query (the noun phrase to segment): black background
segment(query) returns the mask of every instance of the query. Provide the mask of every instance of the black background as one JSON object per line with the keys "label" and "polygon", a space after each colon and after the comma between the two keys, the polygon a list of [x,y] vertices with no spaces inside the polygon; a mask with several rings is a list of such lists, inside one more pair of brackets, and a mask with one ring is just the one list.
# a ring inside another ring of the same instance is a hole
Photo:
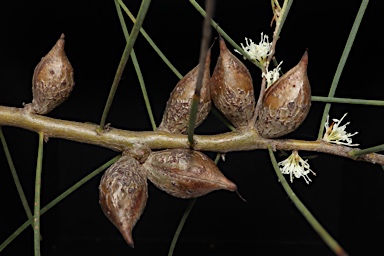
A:
{"label": "black background", "polygon": [[[21,107],[23,102],[31,102],[31,79],[35,65],[50,49],[63,32],[66,36],[66,52],[75,70],[76,87],[67,101],[47,116],[81,122],[99,122],[110,87],[125,44],[113,1],[15,1],[2,6],[1,36],[0,105]],[[174,255],[294,255],[333,255],[296,209],[278,183],[265,150],[227,153],[226,162],[220,162],[219,167],[225,175],[237,184],[241,194],[248,200],[245,204],[234,192],[218,191],[199,198],[182,232]],[[98,201],[98,186],[100,174],[41,217],[43,255],[166,255],[173,235],[188,201],[174,198],[150,185],[147,208],[133,231],[136,248],[132,249],[127,246],[117,230],[102,213]],[[301,178],[292,184],[293,189],[315,216],[351,255],[365,255],[381,252],[383,221],[384,175],[380,166],[309,152],[301,152],[300,156],[316,156],[308,161],[317,175],[309,186]],[[313,95],[326,96],[360,3],[359,1],[295,1],[292,7],[278,42],[276,57],[284,62],[281,69],[286,72],[298,62],[305,49],[309,50],[309,76]],[[198,63],[202,17],[188,1],[153,1],[143,25],[149,35],[180,72],[184,75]],[[382,30],[379,1],[372,1],[368,7],[336,92],[337,97],[383,100],[382,65],[383,52],[379,38]],[[45,205],[77,181],[118,153],[110,150],[64,140],[52,139],[45,146],[41,205]],[[236,43],[244,42],[244,36],[259,42],[261,32],[272,35],[270,0],[258,1],[217,1],[214,18]],[[130,61],[125,71],[107,121],[117,128],[140,131],[151,129],[133,65]],[[140,34],[135,49],[149,94],[157,124],[159,124],[170,92],[178,80]],[[362,148],[383,144],[382,123],[384,109],[379,107],[333,104],[330,113],[333,118],[339,118],[348,111],[347,120],[352,122],[346,129],[351,132],[360,131],[353,139]],[[32,208],[34,193],[34,175],[37,151],[37,135],[29,131],[11,127],[3,127],[4,132],[23,187]],[[26,218],[4,155],[0,152],[0,242],[4,241]],[[302,126],[287,137],[310,140],[316,139],[324,103],[314,102],[308,117]],[[1,255],[33,255],[33,233],[30,226],[3,251]],[[196,131],[200,134],[214,134],[228,130],[214,116],[210,116]],[[259,92],[260,72],[252,63],[244,61],[253,76],[255,92]],[[137,13],[141,1],[125,1],[131,11]],[[218,48],[213,47],[212,69],[218,54]],[[127,25],[133,26],[127,17]],[[277,154],[279,160],[285,159]]]}

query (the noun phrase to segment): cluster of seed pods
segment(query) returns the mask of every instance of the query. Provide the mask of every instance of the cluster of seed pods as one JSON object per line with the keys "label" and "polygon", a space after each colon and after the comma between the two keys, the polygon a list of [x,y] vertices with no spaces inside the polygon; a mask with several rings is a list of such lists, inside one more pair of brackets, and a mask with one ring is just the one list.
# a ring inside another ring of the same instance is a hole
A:
{"label": "cluster of seed pods", "polygon": [[193,198],[198,197],[219,189],[223,189],[231,191],[236,191],[236,185],[225,177],[210,158],[200,152],[188,149],[171,149],[161,151],[151,152],[143,164],[129,155],[124,155],[107,170],[102,176],[99,188],[100,205],[104,213],[108,218],[119,230],[127,243],[132,247],[134,247],[132,235],[132,230],[142,214],[146,205],[148,196],[147,179],[149,179],[155,186],[173,196],[180,198]]}
{"label": "cluster of seed pods", "polygon": [[[220,38],[220,54],[213,74],[211,80],[211,93],[214,104],[221,112],[234,126],[238,130],[255,127],[260,136],[264,138],[276,138],[287,134],[297,129],[305,119],[309,111],[311,103],[311,92],[307,74],[308,55],[306,51],[300,62],[269,87],[265,92],[259,112],[255,113],[255,101],[252,79],[247,69],[242,62],[231,53],[227,48],[223,39]],[[255,114],[258,116],[255,124],[249,123]]]}
{"label": "cluster of seed pods", "polygon": [[[259,111],[255,113],[255,98],[252,78],[248,70],[242,62],[229,51],[223,39],[219,38],[220,54],[211,79],[209,76],[210,50],[207,55],[201,96],[197,114],[196,126],[200,124],[207,116],[211,106],[211,99],[216,107],[233,125],[238,130],[255,128],[262,138],[275,138],[283,136],[297,129],[305,119],[309,111],[311,103],[311,90],[307,75],[308,55],[306,51],[300,62],[285,74],[266,90]],[[158,130],[173,133],[185,133],[188,127],[189,116],[192,100],[195,90],[198,66],[181,79],[170,95],[161,123]],[[257,115],[256,123],[250,123],[255,115]]]}
{"label": "cluster of seed pods", "polygon": [[[310,89],[306,71],[308,59],[306,52],[299,64],[293,68],[267,89],[255,124],[249,124],[255,114],[255,99],[251,75],[243,63],[228,50],[223,39],[220,38],[220,55],[211,78],[209,70],[210,56],[210,50],[206,58],[202,87],[197,116],[196,127],[207,117],[211,107],[211,100],[222,113],[234,126],[239,131],[253,126],[263,138],[273,138],[281,136],[293,131],[303,122],[309,110],[310,104]],[[211,159],[202,153],[189,149],[170,149],[149,153],[148,157],[141,164],[132,157],[124,156],[107,170],[103,176],[100,186],[100,202],[104,212],[107,216],[121,232],[127,243],[133,247],[132,230],[143,211],[147,200],[147,178],[158,188],[173,196],[180,198],[193,198],[201,196],[218,189],[237,191],[236,185],[225,177]],[[158,131],[176,134],[183,134],[187,131],[190,111],[195,90],[198,70],[198,65],[178,82],[170,96]]]}
{"label": "cluster of seed pods", "polygon": [[[202,196],[215,190],[222,189],[233,191],[237,189],[236,185],[225,177],[211,159],[202,153],[194,150],[186,149],[170,149],[149,153],[142,165],[132,157],[124,156],[104,173],[100,185],[100,203],[104,213],[119,230],[129,245],[133,247],[132,230],[142,213],[147,201],[147,184],[141,175],[145,175],[145,179],[149,180],[158,188],[175,197],[182,198],[193,198]],[[177,83],[170,96],[158,131],[176,134],[182,134],[187,131],[192,100],[195,90],[199,64]],[[200,124],[207,116],[211,108],[210,81],[210,73],[209,69],[210,59],[210,51],[207,52],[200,99],[198,107],[196,126]]]}
{"label": "cluster of seed pods", "polygon": [[[191,149],[171,149],[154,152],[142,145],[136,145],[128,151],[103,174],[99,188],[100,205],[104,213],[108,218],[119,230],[127,243],[134,248],[132,230],[144,211],[148,196],[148,187],[147,180],[151,181],[155,186],[173,196],[180,198],[195,198],[220,189],[231,191],[237,191],[236,185],[225,177],[211,159],[202,153]],[[212,101],[220,112],[231,122],[238,131],[250,128],[256,129],[261,137],[268,138],[276,138],[292,132],[299,127],[307,115],[311,104],[311,92],[307,75],[308,53],[304,54],[300,62],[266,90],[259,113],[255,113],[255,98],[251,75],[243,63],[228,50],[224,41],[220,38],[220,55],[211,78],[210,73],[211,54],[209,49],[206,58],[202,86],[197,113],[196,127],[204,121],[210,110]],[[35,69],[32,84],[33,98],[32,103],[25,105],[25,110],[39,114],[47,114],[68,98],[74,86],[73,69],[64,52],[64,34],[59,39],[51,50],[40,62]],[[158,131],[176,134],[185,134],[188,128],[190,111],[195,91],[199,66],[197,66],[179,81],[170,96]],[[257,115],[256,124],[250,124],[255,114]]]}

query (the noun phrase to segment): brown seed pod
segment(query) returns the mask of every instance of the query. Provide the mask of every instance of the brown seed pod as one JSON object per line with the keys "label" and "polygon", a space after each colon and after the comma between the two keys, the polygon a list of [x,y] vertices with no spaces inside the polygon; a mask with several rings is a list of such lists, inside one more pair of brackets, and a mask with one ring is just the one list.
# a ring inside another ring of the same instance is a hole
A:
{"label": "brown seed pod", "polygon": [[63,33],[55,45],[45,57],[39,62],[34,71],[32,82],[33,99],[32,104],[28,104],[28,108],[32,108],[32,111],[38,114],[47,114],[63,102],[68,98],[74,86],[74,82],[73,69],[64,51],[65,40],[64,39],[65,37]]}
{"label": "brown seed pod", "polygon": [[309,111],[311,104],[311,90],[309,81],[307,75],[308,55],[306,51],[298,64],[286,73],[278,80],[267,89],[263,98],[262,105],[256,123],[256,127],[261,137],[268,138],[276,138],[287,134],[297,129],[305,119]]}
{"label": "brown seed pod", "polygon": [[197,151],[186,149],[171,149],[167,150],[152,152],[146,161],[143,165],[147,171],[148,178],[155,186],[173,196],[181,198],[193,198],[201,196],[218,189],[223,189],[231,191],[235,191],[237,189],[236,185],[225,177],[211,159],[202,153]]}
{"label": "brown seed pod", "polygon": [[[164,112],[161,124],[158,129],[158,131],[163,131],[176,134],[185,134],[188,127],[189,117],[192,101],[195,91],[199,67],[199,64],[181,79],[171,93]],[[209,48],[206,56],[204,73],[203,75],[202,86],[200,94],[200,99],[198,107],[195,127],[201,124],[207,116],[211,108],[211,101],[209,81],[210,79],[210,59],[211,53]]]}
{"label": "brown seed pod", "polygon": [[100,205],[104,213],[108,218],[119,230],[127,243],[134,248],[134,244],[132,236],[132,230],[142,214],[145,208],[148,195],[147,180],[144,169],[139,162],[129,155],[123,156],[111,166],[107,170],[102,177],[99,188]]}
{"label": "brown seed pod", "polygon": [[211,79],[211,96],[214,104],[235,127],[239,129],[246,127],[254,114],[255,102],[253,85],[251,76],[248,70],[242,62],[229,51],[223,39],[220,36],[220,55],[219,57]]}

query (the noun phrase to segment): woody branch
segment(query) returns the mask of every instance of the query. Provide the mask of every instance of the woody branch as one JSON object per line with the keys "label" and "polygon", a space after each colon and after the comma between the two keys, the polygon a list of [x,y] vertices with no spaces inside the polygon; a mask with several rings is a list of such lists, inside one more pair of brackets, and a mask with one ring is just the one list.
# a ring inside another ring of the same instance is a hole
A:
{"label": "woody branch", "polygon": [[[47,117],[31,113],[20,108],[0,106],[0,125],[17,127],[36,132],[44,132],[46,138],[59,138],[89,144],[96,145],[118,151],[123,151],[138,143],[143,144],[151,149],[190,148],[186,135],[166,133],[167,132],[147,131],[139,132],[123,130],[115,128],[111,128],[100,134],[96,132],[98,125],[94,124],[62,120]],[[260,138],[255,130],[252,129],[239,132],[231,132],[214,135],[194,135],[196,145],[195,150],[218,152],[246,151],[260,149],[265,149],[270,145],[275,150],[299,150],[319,152],[335,155],[355,160],[369,162],[375,164],[384,164],[384,155],[373,153],[360,156],[356,158],[352,157],[348,153],[356,148],[332,144],[321,141],[309,141],[286,139],[268,139]]]}

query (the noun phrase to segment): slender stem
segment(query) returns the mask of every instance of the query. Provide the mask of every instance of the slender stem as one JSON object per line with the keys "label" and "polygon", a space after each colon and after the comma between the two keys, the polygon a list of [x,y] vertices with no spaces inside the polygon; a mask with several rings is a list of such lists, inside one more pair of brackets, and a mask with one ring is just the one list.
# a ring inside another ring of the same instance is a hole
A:
{"label": "slender stem", "polygon": [[40,256],[40,205],[41,183],[42,164],[43,156],[43,152],[44,134],[43,132],[39,132],[39,139],[38,152],[36,169],[35,186],[35,190],[34,211],[33,223],[34,231],[34,255],[36,256]]}
{"label": "slender stem", "polygon": [[[328,97],[333,97],[335,93],[337,86],[343,70],[353,44],[361,22],[369,1],[367,0],[363,0],[361,4],[353,25],[348,38],[341,57],[334,77],[331,86]],[[318,135],[318,139],[322,138],[324,131],[324,124],[328,115],[330,108],[331,104],[327,103],[324,109],[323,115],[321,121]]]}
{"label": "slender stem", "polygon": [[282,15],[279,22],[279,25],[276,32],[276,36],[279,37],[280,33],[285,22],[286,18],[288,15],[290,9],[293,3],[293,0],[285,0],[284,3],[282,10]]}
{"label": "slender stem", "polygon": [[207,0],[206,3],[207,13],[203,23],[201,45],[200,49],[199,64],[198,75],[196,81],[195,93],[192,100],[189,118],[188,131],[188,140],[191,146],[194,147],[194,142],[193,137],[196,121],[198,107],[200,100],[200,94],[202,86],[203,78],[205,67],[207,55],[209,40],[210,40],[211,30],[210,21],[214,11],[215,0]]}
{"label": "slender stem", "polygon": [[338,243],[321,225],[295,194],[287,182],[284,176],[281,172],[276,161],[272,148],[268,147],[270,157],[272,164],[280,182],[288,196],[292,201],[301,214],[302,214],[307,221],[318,234],[321,238],[333,252],[337,255],[342,256],[346,256],[348,255],[344,250]]}
{"label": "slender stem", "polygon": [[132,60],[137,74],[141,89],[142,93],[145,103],[147,111],[150,121],[151,125],[153,130],[156,130],[157,127],[154,118],[151,106],[146,88],[144,81],[143,76],[136,57],[133,51],[132,54]]}
{"label": "slender stem", "polygon": [[152,0],[143,0],[138,13],[137,22],[133,25],[131,36],[130,36],[125,48],[118,67],[116,72],[112,86],[104,109],[98,131],[100,133],[103,131],[109,111],[113,101],[115,94],[123,72],[137,38],[140,28],[144,20],[151,1]]}
{"label": "slender stem", "polygon": [[[69,195],[75,191],[91,179],[107,168],[115,162],[120,158],[120,154],[107,162],[86,176],[75,184],[69,188],[40,210],[40,216],[44,214],[45,213],[64,199]],[[20,233],[28,227],[28,225],[33,224],[33,218],[30,218],[25,222],[0,245],[0,252],[5,249],[7,245],[13,241]]]}
{"label": "slender stem", "polygon": [[217,110],[213,105],[211,109],[212,115],[213,113],[216,117],[217,118],[232,131],[235,131],[236,130],[234,126]]}
{"label": "slender stem", "polygon": [[188,217],[193,207],[197,200],[197,198],[195,198],[191,200],[190,201],[180,221],[173,238],[172,240],[168,254],[168,256],[172,256],[177,242],[181,232]]}
{"label": "slender stem", "polygon": [[[140,31],[144,37],[155,51],[168,67],[174,72],[176,76],[180,79],[183,77],[179,72],[170,62],[162,52],[153,41],[146,32],[143,28],[140,28]],[[136,23],[136,19],[126,6],[122,1],[123,0],[117,0],[117,1],[128,16],[132,21],[134,23]]]}
{"label": "slender stem", "polygon": [[367,154],[372,153],[384,151],[384,144],[380,145],[364,149],[356,149],[349,152],[349,155],[353,157],[356,157]]}
{"label": "slender stem", "polygon": [[[248,53],[244,51],[241,47],[232,40],[229,36],[216,22],[211,19],[211,24],[222,37],[228,42],[237,50],[248,60],[249,60],[259,68],[262,69],[263,67],[259,62],[255,61],[251,61],[251,59]],[[203,17],[206,17],[206,13],[202,7],[194,0],[189,0],[190,2]]]}
{"label": "slender stem", "polygon": [[[25,211],[28,218],[29,219],[33,217],[31,210],[29,206],[24,192],[21,184],[16,170],[13,161],[6,141],[2,130],[2,128],[0,125],[0,137],[3,147],[6,157],[12,176],[23,206]],[[33,228],[33,226],[31,223],[31,227]]]}
{"label": "slender stem", "polygon": [[[138,62],[136,56],[134,49],[132,49],[131,56],[134,67],[139,80],[140,85],[147,110],[148,115],[153,129],[154,131],[156,128],[156,124],[154,120],[153,114],[149,100],[148,95],[141,70]],[[129,38],[129,33],[128,31],[120,8],[121,8],[117,1],[118,0],[114,0],[115,4],[118,15],[123,32],[127,42],[128,44]]]}
{"label": "slender stem", "polygon": [[322,102],[337,103],[354,104],[359,105],[357,104],[363,105],[380,106],[384,106],[384,101],[380,100],[374,100],[356,99],[346,98],[328,97],[316,96],[312,96],[311,99],[313,101]]}
{"label": "slender stem", "polygon": [[195,144],[193,137],[194,133],[194,127],[196,122],[198,106],[199,105],[200,97],[195,94],[194,93],[192,100],[191,108],[190,111],[189,118],[188,131],[187,129],[188,135],[188,141],[190,145],[191,148],[194,148]]}
{"label": "slender stem", "polygon": [[[269,52],[271,53],[267,58],[266,65],[263,65],[261,69],[262,73],[266,74],[269,64],[272,60],[275,54],[277,42],[278,41],[282,26],[283,26],[290,9],[293,0],[290,1],[286,0],[284,2],[283,8],[281,10],[277,0],[277,7],[272,1],[272,8],[274,9],[274,13],[279,12],[276,18],[276,25],[275,30],[273,34],[273,38]],[[259,96],[256,104],[253,116],[249,124],[250,127],[254,127],[260,111],[262,104],[266,88],[266,76],[262,76],[262,81],[261,83]]]}

